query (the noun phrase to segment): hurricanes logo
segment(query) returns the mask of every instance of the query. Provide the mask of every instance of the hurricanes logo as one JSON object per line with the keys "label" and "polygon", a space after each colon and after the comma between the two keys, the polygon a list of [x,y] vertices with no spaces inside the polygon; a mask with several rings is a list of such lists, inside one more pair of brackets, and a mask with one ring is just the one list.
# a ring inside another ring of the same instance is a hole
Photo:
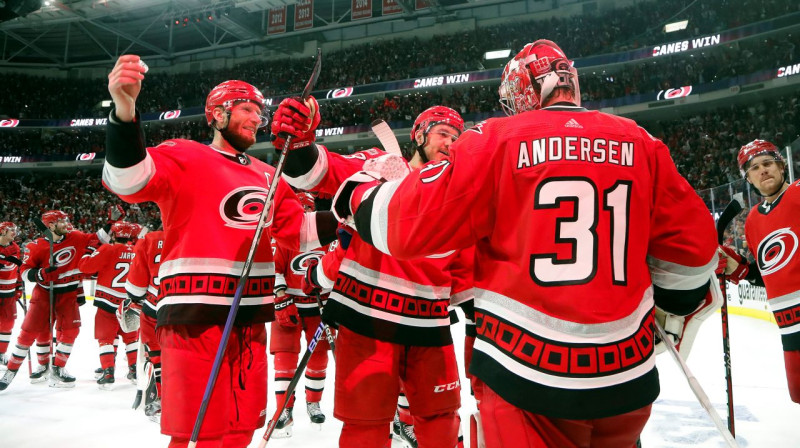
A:
{"label": "hurricanes logo", "polygon": [[4,120],[0,120],[0,127],[16,127],[20,124],[18,119],[2,119]]}
{"label": "hurricanes logo", "polygon": [[483,134],[483,127],[486,123],[486,121],[485,120],[475,124],[474,126],[466,130],[469,131],[475,132],[479,134]]}
{"label": "hurricanes logo", "polygon": [[344,88],[340,88],[329,90],[326,95],[326,98],[339,98],[348,97],[352,95],[353,91],[353,87],[348,87]]}
{"label": "hurricanes logo", "polygon": [[419,175],[421,182],[426,183],[430,183],[435,181],[441,177],[444,173],[446,169],[450,166],[450,162],[447,160],[443,160],[438,162],[428,163],[425,167],[421,169]]}
{"label": "hurricanes logo", "polygon": [[690,96],[692,90],[692,86],[684,86],[677,89],[673,88],[662,90],[657,94],[657,100],[665,99],[671,99]]}
{"label": "hurricanes logo", "polygon": [[297,275],[305,275],[309,264],[310,260],[315,259],[320,262],[324,252],[318,251],[311,251],[299,255],[293,258],[290,264],[290,268],[293,273]]}
{"label": "hurricanes logo", "polygon": [[765,237],[763,241],[759,244],[757,253],[759,269],[763,275],[768,275],[776,272],[786,266],[792,258],[797,250],[798,246],[798,236],[788,227],[774,231]]}
{"label": "hurricanes logo", "polygon": [[64,266],[71,262],[75,257],[76,249],[73,247],[68,247],[61,249],[54,253],[53,256],[56,266]]}
{"label": "hurricanes logo", "polygon": [[[240,187],[229,193],[222,201],[220,205],[220,215],[226,226],[239,229],[255,229],[263,209],[268,191],[264,188],[256,187]],[[272,211],[270,211],[270,215],[267,220],[266,226],[270,226],[272,219]]]}
{"label": "hurricanes logo", "polygon": [[167,120],[179,118],[181,114],[181,110],[172,110],[163,112],[159,115],[159,119],[162,120]]}

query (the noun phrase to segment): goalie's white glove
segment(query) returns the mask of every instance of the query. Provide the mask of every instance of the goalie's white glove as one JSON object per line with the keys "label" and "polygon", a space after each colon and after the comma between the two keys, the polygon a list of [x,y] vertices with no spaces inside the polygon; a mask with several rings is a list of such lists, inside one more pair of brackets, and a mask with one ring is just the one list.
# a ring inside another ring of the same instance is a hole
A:
{"label": "goalie's white glove", "polygon": [[[699,327],[707,317],[720,308],[724,299],[717,281],[713,278],[703,302],[691,313],[685,316],[676,315],[667,312],[656,306],[655,315],[657,321],[668,335],[684,360],[688,358],[690,352]],[[666,345],[656,336],[655,354],[660,354],[667,350]]]}
{"label": "goalie's white glove", "polygon": [[121,330],[126,333],[136,331],[140,328],[140,320],[141,306],[133,302],[130,298],[126,298],[117,308],[116,315]]}
{"label": "goalie's white glove", "polygon": [[343,224],[355,228],[352,217],[353,213],[362,200],[368,193],[362,194],[357,197],[352,196],[357,187],[366,184],[375,184],[388,181],[400,180],[406,177],[411,171],[407,161],[397,154],[385,154],[366,161],[360,171],[352,175],[341,184],[333,199],[333,213],[337,220]]}

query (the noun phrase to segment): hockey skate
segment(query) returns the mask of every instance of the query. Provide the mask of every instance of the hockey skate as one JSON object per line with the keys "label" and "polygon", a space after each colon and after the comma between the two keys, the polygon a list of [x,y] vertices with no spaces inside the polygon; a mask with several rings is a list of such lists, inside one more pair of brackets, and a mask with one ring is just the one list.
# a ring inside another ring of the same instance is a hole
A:
{"label": "hockey skate", "polygon": [[75,382],[76,378],[67,372],[64,367],[53,366],[50,372],[49,379],[49,386],[55,388],[71,388],[75,387]]}
{"label": "hockey skate", "polygon": [[293,425],[292,408],[285,408],[281,414],[273,432],[271,437],[277,439],[284,438],[288,438],[292,437],[292,429]]}
{"label": "hockey skate", "polygon": [[127,374],[126,377],[131,383],[135,385],[137,384],[137,380],[136,365],[129,365],[129,369]]}
{"label": "hockey skate", "polygon": [[99,380],[103,375],[103,369],[102,367],[98,367],[94,372],[94,376],[95,380]]}
{"label": "hockey skate", "polygon": [[152,421],[156,423],[160,423],[161,411],[161,401],[159,397],[157,399],[145,405],[144,412],[147,417]]}
{"label": "hockey skate", "polygon": [[4,369],[7,368],[8,360],[8,359],[7,355],[3,353],[4,354],[0,354],[0,368]]}
{"label": "hockey skate", "polygon": [[37,384],[42,383],[47,381],[49,372],[49,365],[39,365],[34,372],[30,374],[30,380],[31,384]]}
{"label": "hockey skate", "polygon": [[325,422],[326,418],[324,414],[321,410],[319,402],[308,402],[306,406],[308,415],[310,420],[312,424],[317,430],[321,430],[321,424]]}
{"label": "hockey skate", "polygon": [[2,378],[0,378],[0,391],[3,391],[8,388],[8,387],[16,375],[17,371],[7,370],[6,370]]}
{"label": "hockey skate", "polygon": [[392,425],[393,437],[404,444],[407,448],[417,448],[418,445],[416,436],[414,432],[414,426],[403,423],[399,418],[399,414],[396,412]]}
{"label": "hockey skate", "polygon": [[101,390],[112,390],[115,379],[114,375],[115,373],[115,369],[113,366],[107,368],[103,370],[99,379],[97,379],[97,383]]}

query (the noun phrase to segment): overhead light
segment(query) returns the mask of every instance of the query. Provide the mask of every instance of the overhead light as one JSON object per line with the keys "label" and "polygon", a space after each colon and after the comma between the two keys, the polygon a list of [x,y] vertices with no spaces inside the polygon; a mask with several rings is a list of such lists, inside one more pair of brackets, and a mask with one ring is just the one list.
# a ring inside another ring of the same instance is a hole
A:
{"label": "overhead light", "polygon": [[675,22],[667,24],[664,27],[664,32],[667,33],[686,29],[688,25],[688,20],[682,20],[684,21]]}
{"label": "overhead light", "polygon": [[508,49],[489,51],[484,54],[484,59],[487,60],[506,58],[510,56],[512,50]]}

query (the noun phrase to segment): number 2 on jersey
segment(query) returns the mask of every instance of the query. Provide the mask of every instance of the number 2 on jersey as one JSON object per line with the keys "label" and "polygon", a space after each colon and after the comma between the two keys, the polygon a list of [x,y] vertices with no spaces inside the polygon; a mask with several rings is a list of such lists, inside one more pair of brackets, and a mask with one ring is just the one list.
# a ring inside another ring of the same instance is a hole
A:
{"label": "number 2 on jersey", "polygon": [[[598,221],[601,217],[600,207],[609,214],[610,242],[613,284],[618,285],[625,285],[627,281],[627,254],[628,230],[632,181],[618,181],[599,196],[597,187],[591,179],[580,177],[560,177],[546,180],[539,184],[535,193],[534,210],[560,209],[565,201],[574,203],[574,212],[571,217],[556,218],[555,243],[571,244],[571,258],[559,259],[555,253],[539,253],[530,255],[530,274],[533,281],[542,286],[556,286],[586,284],[596,276],[598,261],[598,236],[597,231]],[[601,197],[602,204],[597,203]]]}

